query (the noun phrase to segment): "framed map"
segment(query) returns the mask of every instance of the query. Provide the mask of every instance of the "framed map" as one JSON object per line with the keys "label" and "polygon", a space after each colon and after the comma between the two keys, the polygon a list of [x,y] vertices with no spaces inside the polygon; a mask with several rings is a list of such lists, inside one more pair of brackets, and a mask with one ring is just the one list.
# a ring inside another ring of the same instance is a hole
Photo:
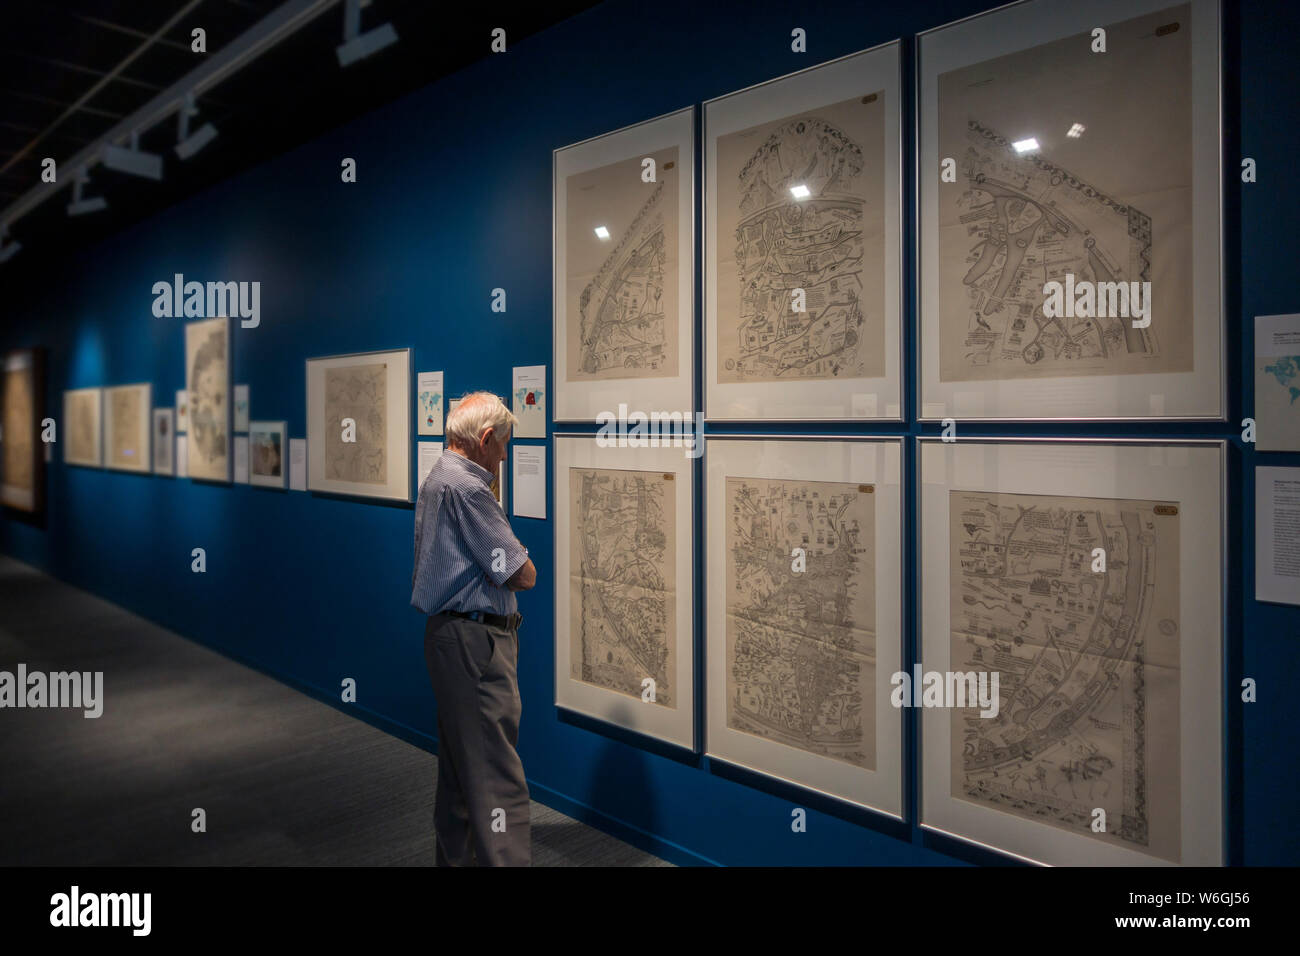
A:
{"label": "framed map", "polygon": [[101,418],[102,388],[84,388],[63,392],[63,404],[62,439],[64,443],[64,463],[98,468],[103,466],[102,445],[102,423]]}
{"label": "framed map", "polygon": [[287,421],[250,421],[249,426],[249,480],[252,485],[276,488],[286,488],[288,483],[287,454],[288,450]]}
{"label": "framed map", "polygon": [[554,151],[553,165],[555,421],[594,421],[603,410],[617,414],[621,404],[634,412],[693,412],[694,312],[694,111],[691,107]]}
{"label": "framed map", "polygon": [[150,442],[152,389],[149,383],[104,388],[103,394],[104,436],[104,466],[110,469],[146,473],[152,470]]}
{"label": "framed map", "polygon": [[706,623],[706,754],[902,819],[902,711],[890,703],[890,677],[902,667],[902,447],[899,439],[766,438],[725,436],[706,440]]}
{"label": "framed map", "polygon": [[153,412],[153,433],[152,438],[153,460],[153,470],[155,474],[170,475],[174,474],[175,468],[174,448],[175,444],[175,416],[173,408],[155,408]]}
{"label": "framed map", "polygon": [[705,409],[708,420],[776,420],[901,419],[901,257],[901,74],[900,43],[896,41],[709,101],[704,105]]}
{"label": "framed map", "polygon": [[692,460],[683,448],[601,447],[594,436],[555,436],[556,706],[695,750],[693,639]]}
{"label": "framed map", "polygon": [[309,359],[306,363],[308,490],[410,502],[412,489],[410,448],[412,441],[411,400],[411,349],[400,349]]}
{"label": "framed map", "polygon": [[1217,0],[1091,0],[1069,4],[1026,0],[919,35],[918,282],[920,410],[922,420],[1223,419],[1226,413],[1221,245],[1220,13]]}
{"label": "framed map", "polygon": [[230,327],[228,318],[220,317],[188,323],[185,328],[186,354],[186,388],[189,398],[186,414],[180,417],[188,427],[187,458],[188,478],[229,482],[231,478],[232,410],[230,372]]}
{"label": "framed map", "polygon": [[40,349],[24,349],[10,352],[0,357],[0,504],[31,514],[41,514],[44,509],[45,473],[45,446],[41,440],[42,420],[44,416],[44,351]]}
{"label": "framed map", "polygon": [[922,826],[1040,863],[1060,865],[1222,865],[1224,861],[1222,734],[1226,471],[1224,443],[965,439],[957,443],[922,438],[919,448],[921,563],[919,594],[921,657],[927,694],[922,702]]}

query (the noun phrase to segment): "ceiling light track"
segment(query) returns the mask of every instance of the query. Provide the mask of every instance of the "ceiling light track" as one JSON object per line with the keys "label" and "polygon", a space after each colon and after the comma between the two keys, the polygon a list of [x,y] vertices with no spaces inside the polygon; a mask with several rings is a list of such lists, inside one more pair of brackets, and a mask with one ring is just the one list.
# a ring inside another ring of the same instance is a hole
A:
{"label": "ceiling light track", "polygon": [[[75,200],[68,210],[72,215],[74,205],[84,212],[83,203],[106,203],[103,199],[81,200],[80,187],[87,181],[89,170],[97,164],[151,178],[161,178],[161,156],[138,151],[138,135],[177,114],[194,108],[195,99],[287,39],[341,0],[288,0],[221,50],[206,57],[202,64],[58,166],[71,172]],[[0,221],[10,227],[63,188],[64,184],[41,183],[31,188],[0,213]],[[182,160],[191,156],[214,138],[217,129],[207,124],[191,135],[182,137],[175,150]],[[77,102],[82,103],[139,55],[148,46],[147,42]],[[359,33],[359,0],[345,0],[357,3],[356,33],[350,38],[345,20],[345,42],[363,40],[386,29],[382,27],[365,34]],[[153,37],[158,37],[202,0],[193,0]],[[37,145],[39,137],[0,167],[1,173]],[[365,56],[393,41],[389,40],[368,51]],[[130,139],[131,149],[118,145]],[[396,40],[391,25],[385,25]]]}

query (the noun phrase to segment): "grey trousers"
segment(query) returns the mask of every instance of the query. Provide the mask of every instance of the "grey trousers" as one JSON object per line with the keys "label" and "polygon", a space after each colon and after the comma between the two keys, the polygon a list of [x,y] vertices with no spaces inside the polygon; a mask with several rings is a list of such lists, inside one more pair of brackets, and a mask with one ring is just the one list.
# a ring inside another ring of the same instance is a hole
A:
{"label": "grey trousers", "polygon": [[438,707],[439,753],[434,818],[438,866],[529,866],[531,862],[529,792],[517,746],[521,707],[517,678],[518,636],[514,631],[443,614],[429,616],[425,637],[425,657]]}

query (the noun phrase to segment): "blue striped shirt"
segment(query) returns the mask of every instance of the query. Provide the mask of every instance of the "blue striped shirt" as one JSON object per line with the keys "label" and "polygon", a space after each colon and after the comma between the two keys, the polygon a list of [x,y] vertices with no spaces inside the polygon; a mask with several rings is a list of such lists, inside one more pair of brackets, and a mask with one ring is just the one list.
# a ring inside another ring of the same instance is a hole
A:
{"label": "blue striped shirt", "polygon": [[484,611],[505,616],[517,611],[516,594],[502,586],[529,559],[526,550],[516,537],[490,488],[492,473],[449,448],[439,457],[420,489],[415,513],[414,562],[411,605],[430,615],[446,610],[469,612]]}

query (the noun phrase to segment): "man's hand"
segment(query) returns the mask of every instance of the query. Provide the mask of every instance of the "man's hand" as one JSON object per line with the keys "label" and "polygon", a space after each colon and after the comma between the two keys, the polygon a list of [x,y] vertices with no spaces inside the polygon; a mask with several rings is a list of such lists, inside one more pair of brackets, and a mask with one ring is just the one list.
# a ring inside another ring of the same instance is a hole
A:
{"label": "man's hand", "polygon": [[506,588],[513,591],[520,591],[532,589],[536,582],[536,570],[530,558],[504,583]]}

